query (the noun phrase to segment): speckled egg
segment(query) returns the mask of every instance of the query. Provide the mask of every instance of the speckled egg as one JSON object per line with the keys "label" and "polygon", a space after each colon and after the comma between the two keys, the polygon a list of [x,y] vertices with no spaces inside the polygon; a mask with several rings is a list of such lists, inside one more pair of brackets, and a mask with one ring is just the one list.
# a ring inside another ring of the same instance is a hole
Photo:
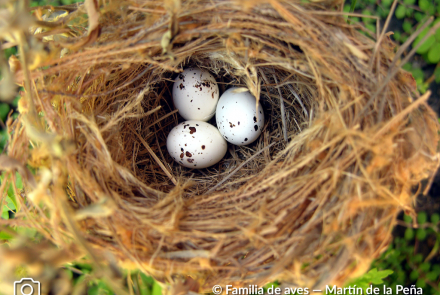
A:
{"label": "speckled egg", "polygon": [[172,129],[167,138],[167,148],[169,153],[174,160],[185,167],[199,169],[211,166],[217,163],[225,156],[227,149],[227,143],[216,128],[210,124],[205,122],[193,120],[189,120],[181,123]]}
{"label": "speckled egg", "polygon": [[185,120],[192,120],[207,121],[214,116],[219,96],[219,89],[215,79],[208,71],[197,68],[188,68],[176,77],[172,90],[173,102],[179,113]]}
{"label": "speckled egg", "polygon": [[260,103],[257,110],[256,105],[256,98],[248,91],[241,92],[242,88],[233,87],[224,92],[218,102],[216,110],[216,118],[217,126],[222,136],[229,142],[236,145],[247,145],[255,141],[261,134],[264,123],[264,115],[262,107]]}

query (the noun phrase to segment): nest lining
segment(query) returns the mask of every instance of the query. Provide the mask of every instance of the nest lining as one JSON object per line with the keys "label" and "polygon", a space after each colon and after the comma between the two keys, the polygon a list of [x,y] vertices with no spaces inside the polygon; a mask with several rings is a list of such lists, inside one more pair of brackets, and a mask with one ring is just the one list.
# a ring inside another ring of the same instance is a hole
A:
{"label": "nest lining", "polygon": [[[385,37],[375,53],[375,43],[348,25],[342,17],[328,12],[342,7],[343,2],[333,1],[301,5],[288,2],[271,1],[254,5],[225,1],[190,1],[173,8],[149,1],[130,1],[129,10],[108,6],[100,17],[101,34],[95,44],[50,62],[51,67],[32,72],[38,94],[34,97],[38,111],[43,112],[47,129],[72,143],[72,148],[54,159],[43,151],[47,146],[25,151],[22,145],[12,145],[7,152],[36,167],[51,169],[65,178],[70,207],[76,212],[105,200],[112,212],[107,217],[88,215],[79,222],[80,232],[94,247],[112,252],[124,266],[138,266],[160,280],[171,281],[190,275],[200,283],[200,290],[207,290],[215,284],[262,284],[275,279],[318,288],[325,284],[340,283],[367,270],[372,258],[387,246],[396,215],[403,209],[410,210],[414,195],[410,188],[434,172],[438,125],[435,115],[418,96],[412,80],[402,70],[377,93],[388,72],[394,56],[392,43]],[[173,110],[169,90],[174,76],[181,68],[194,65],[207,69],[221,80],[220,88],[230,85],[245,85],[263,103],[267,120],[263,134],[251,146],[229,147],[229,155],[213,168],[194,170],[181,167],[168,156],[165,145],[167,133],[181,120]],[[165,49],[161,41],[177,22],[179,29]],[[284,141],[280,96],[284,99],[288,143]],[[31,136],[25,133],[15,133],[15,142],[27,142]],[[48,232],[58,232],[53,223],[40,216]],[[22,116],[12,127],[29,127]],[[240,168],[227,181],[221,182],[236,168]],[[57,214],[57,206],[49,206],[51,214]],[[55,234],[54,243],[64,244]]]}
{"label": "nest lining", "polygon": [[[141,106],[138,110],[145,113],[161,105],[160,110],[149,116],[142,118],[126,119],[118,128],[126,131],[120,135],[119,145],[112,147],[119,150],[110,153],[125,155],[125,162],[132,166],[136,176],[149,186],[164,192],[170,192],[175,186],[169,176],[145,148],[139,137],[145,139],[155,154],[159,156],[174,179],[183,183],[191,180],[196,194],[202,194],[216,185],[221,190],[232,190],[253,175],[258,174],[277,152],[285,148],[286,143],[283,139],[283,126],[281,121],[279,93],[285,97],[284,108],[287,132],[289,137],[300,132],[301,128],[306,128],[310,120],[307,115],[311,113],[310,106],[311,101],[295,89],[298,84],[311,86],[310,82],[302,82],[298,79],[286,80],[289,75],[285,73],[277,72],[270,68],[260,68],[262,74],[268,83],[261,86],[262,91],[260,102],[263,106],[267,120],[263,133],[257,141],[250,145],[241,147],[229,145],[230,152],[219,164],[207,169],[195,170],[182,167],[173,161],[166,149],[166,138],[171,129],[183,120],[174,110],[171,98],[171,87],[176,73],[165,73],[157,82],[148,87],[152,88],[142,101]],[[221,93],[230,85],[239,86],[246,86],[243,80],[238,77],[230,77],[231,66],[222,61],[203,58],[201,62],[197,63],[198,56],[194,55],[189,63],[178,65],[184,67],[198,66],[215,72],[215,76],[219,78]],[[280,88],[280,92],[277,91],[275,79],[281,79],[285,85]],[[231,172],[244,162],[248,163],[231,176]],[[215,117],[208,122],[216,126]],[[118,102],[118,107],[123,109],[124,103]],[[309,89],[302,86],[303,91],[310,93]],[[129,97],[126,101],[135,100],[137,97]],[[141,84],[135,93],[140,91],[144,85]],[[225,182],[224,186],[219,186],[219,181]],[[113,138],[108,138],[108,142],[112,142]],[[228,177],[228,182],[224,181],[224,177]],[[192,189],[188,195],[193,194]],[[260,152],[263,148],[266,152]]]}

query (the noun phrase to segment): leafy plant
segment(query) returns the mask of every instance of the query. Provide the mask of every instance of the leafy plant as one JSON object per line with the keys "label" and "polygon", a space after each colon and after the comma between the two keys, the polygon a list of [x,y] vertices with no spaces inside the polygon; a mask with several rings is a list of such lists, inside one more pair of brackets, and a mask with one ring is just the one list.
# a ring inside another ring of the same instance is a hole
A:
{"label": "leafy plant", "polygon": [[[439,222],[440,216],[438,213],[434,213],[430,216],[424,211],[418,213],[417,218],[417,227],[413,229],[412,225],[413,219],[407,215],[403,215],[403,221],[406,228],[402,237],[396,237],[387,250],[371,265],[380,269],[392,269],[396,271],[384,280],[385,284],[395,290],[397,285],[406,286],[414,285],[423,288],[423,294],[433,294],[440,295],[439,287],[440,281],[440,265],[437,263],[431,263],[431,260],[439,259],[438,254],[440,242]],[[427,242],[433,245],[429,252],[426,251],[426,247],[422,248],[421,245]]]}
{"label": "leafy plant", "polygon": [[384,283],[383,279],[387,278],[389,275],[393,273],[393,271],[389,269],[385,270],[378,271],[377,268],[373,268],[362,276],[348,283],[347,286],[355,286],[363,289],[364,290],[363,294],[367,294],[366,289],[372,285],[379,285]]}

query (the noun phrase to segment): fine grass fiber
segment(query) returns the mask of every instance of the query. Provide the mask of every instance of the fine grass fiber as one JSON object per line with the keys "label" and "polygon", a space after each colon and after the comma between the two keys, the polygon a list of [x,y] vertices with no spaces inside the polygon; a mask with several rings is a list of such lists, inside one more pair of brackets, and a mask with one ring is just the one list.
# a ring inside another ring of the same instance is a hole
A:
{"label": "fine grass fiber", "polygon": [[[14,72],[16,81],[26,87],[19,104],[21,115],[7,126],[12,135],[7,148],[8,156],[35,170],[35,185],[27,183],[20,199],[23,209],[15,215],[38,229],[46,239],[63,249],[77,243],[79,251],[100,259],[102,253],[111,253],[120,266],[139,268],[160,281],[174,283],[190,278],[197,282],[194,292],[209,291],[214,284],[259,285],[276,280],[288,284],[319,289],[328,284],[343,285],[347,280],[365,273],[373,259],[388,247],[397,215],[403,210],[411,215],[415,196],[423,189],[422,180],[432,176],[438,165],[437,148],[439,126],[435,114],[426,103],[429,93],[420,97],[411,74],[397,68],[401,52],[396,54],[388,33],[368,38],[347,22],[342,13],[343,1],[216,1],[153,1],[130,0],[119,3],[86,1],[84,5],[55,8],[69,12],[49,24],[43,17],[53,8],[34,9],[34,16],[41,19],[31,25],[46,29],[27,35],[27,46],[21,45],[24,58]],[[247,87],[264,107],[266,122],[260,138],[249,146],[229,146],[225,158],[211,168],[192,170],[181,166],[172,159],[166,149],[167,133],[182,120],[172,105],[171,92],[172,81],[184,68],[192,66],[208,69],[217,79],[221,93],[231,86]],[[45,54],[38,66],[32,67],[31,56]]]}

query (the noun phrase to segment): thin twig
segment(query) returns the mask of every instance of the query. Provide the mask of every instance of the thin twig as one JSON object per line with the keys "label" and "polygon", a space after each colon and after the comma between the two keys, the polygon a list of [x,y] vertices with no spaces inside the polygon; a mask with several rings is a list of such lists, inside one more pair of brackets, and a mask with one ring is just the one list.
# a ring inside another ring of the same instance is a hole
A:
{"label": "thin twig", "polygon": [[373,55],[371,59],[370,60],[369,65],[370,69],[372,68],[376,55],[379,49],[380,44],[387,29],[391,19],[394,14],[394,11],[398,1],[396,0],[394,0],[389,13],[385,22],[384,26],[380,35],[377,41],[376,42],[373,52]]}
{"label": "thin twig", "polygon": [[385,124],[374,136],[374,139],[376,139],[380,136],[381,136],[395,124],[400,121],[407,115],[416,108],[427,101],[431,93],[429,89],[425,94],[412,103],[402,111]]}
{"label": "thin twig", "polygon": [[[410,45],[419,34],[427,27],[431,24],[434,18],[431,16],[426,22],[409,37],[399,48],[396,53],[395,56],[392,61],[390,68],[393,68],[403,53]],[[420,42],[417,44],[422,44],[425,42]]]}
{"label": "thin twig", "polygon": [[147,130],[161,121],[170,116],[178,112],[177,108],[176,110],[170,112],[163,116],[147,126],[146,128]]}
{"label": "thin twig", "polygon": [[290,84],[288,84],[289,89],[290,87],[291,92],[295,97],[298,102],[301,106],[306,117],[307,118],[309,118],[309,116],[308,112],[306,108],[302,102],[299,96],[295,91],[293,88],[294,87]]}
{"label": "thin twig", "polygon": [[[279,94],[280,106],[281,116],[282,120],[283,132],[284,139],[287,143],[288,142],[287,133],[287,129],[285,115],[285,110],[284,101],[280,88],[278,87],[277,89]],[[273,74],[275,81],[278,85],[278,81],[275,74]]]}
{"label": "thin twig", "polygon": [[[362,110],[357,116],[358,117],[364,114],[377,97],[384,89],[388,84],[389,82],[400,69],[400,67],[390,67],[389,73],[373,95],[370,98]],[[427,38],[435,32],[440,27],[440,23],[438,23],[432,27],[428,33],[422,39],[408,54],[400,63],[402,65],[406,63],[414,54],[419,47],[425,42]],[[397,54],[395,60],[392,64],[393,66],[397,62]],[[378,116],[378,120],[382,118],[381,111]],[[413,35],[417,35],[421,32],[418,30]]]}
{"label": "thin twig", "polygon": [[229,174],[212,188],[205,193],[208,194],[212,192],[230,178],[236,173],[245,165],[252,160],[258,155],[262,153],[264,151],[273,146],[273,145],[278,142],[274,142],[269,145],[263,148],[259,151],[257,152],[241,164],[233,171]]}
{"label": "thin twig", "polygon": [[137,132],[133,130],[134,133],[139,139],[147,150],[164,172],[170,179],[173,183],[175,185],[177,185],[177,181],[174,177],[167,169],[165,166],[160,160],[148,144]]}

